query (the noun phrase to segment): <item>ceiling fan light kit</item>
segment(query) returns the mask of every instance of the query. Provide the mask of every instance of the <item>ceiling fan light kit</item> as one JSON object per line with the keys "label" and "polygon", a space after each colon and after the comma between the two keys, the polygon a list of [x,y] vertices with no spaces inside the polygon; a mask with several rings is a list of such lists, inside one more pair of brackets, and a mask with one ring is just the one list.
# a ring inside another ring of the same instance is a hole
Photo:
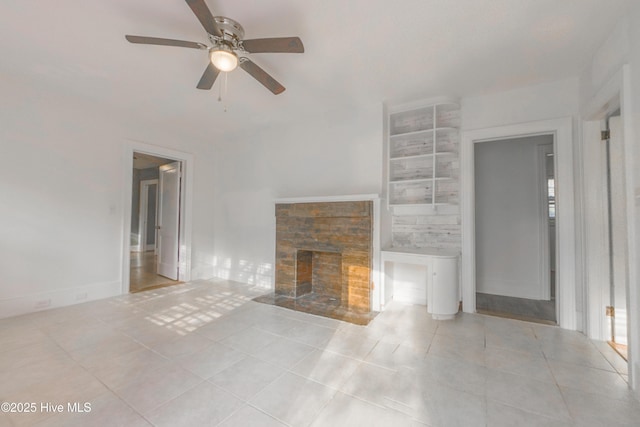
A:
{"label": "ceiling fan light kit", "polygon": [[221,16],[213,16],[204,0],[186,0],[186,2],[196,16],[207,33],[211,46],[196,42],[141,36],[126,35],[125,37],[130,43],[181,47],[208,50],[210,61],[196,88],[207,90],[211,89],[220,71],[229,72],[239,67],[276,95],[281,93],[286,89],[282,85],[245,55],[255,53],[304,53],[304,46],[299,37],[287,37],[244,40],[244,29],[239,23],[232,19]]}
{"label": "ceiling fan light kit", "polygon": [[210,50],[210,58],[213,65],[219,70],[224,72],[228,72],[232,71],[237,67],[238,63],[238,57],[232,50],[225,46],[221,46]]}

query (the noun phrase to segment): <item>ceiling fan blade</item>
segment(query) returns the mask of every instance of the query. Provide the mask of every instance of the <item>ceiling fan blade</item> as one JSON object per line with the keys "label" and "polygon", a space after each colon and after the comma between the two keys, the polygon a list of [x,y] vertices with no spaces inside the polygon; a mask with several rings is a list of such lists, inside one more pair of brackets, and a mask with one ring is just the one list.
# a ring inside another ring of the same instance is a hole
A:
{"label": "ceiling fan blade", "polygon": [[209,63],[202,76],[197,86],[198,89],[208,90],[211,89],[220,71],[211,63]]}
{"label": "ceiling fan blade", "polygon": [[253,77],[264,86],[276,95],[282,93],[285,89],[283,86],[256,64],[247,58],[243,58],[239,66],[245,71]]}
{"label": "ceiling fan blade", "polygon": [[171,46],[191,48],[198,49],[208,49],[208,47],[202,43],[187,41],[168,39],[152,37],[141,36],[125,35],[125,37],[129,42],[137,44],[145,44],[154,45]]}
{"label": "ceiling fan blade", "polygon": [[303,43],[299,37],[285,37],[281,38],[268,38],[244,40],[242,44],[247,52],[252,53],[304,53],[304,48]]}
{"label": "ceiling fan blade", "polygon": [[214,18],[210,10],[206,4],[204,0],[186,0],[186,2],[192,10],[206,31],[207,33],[218,36],[222,36],[222,34],[215,22]]}

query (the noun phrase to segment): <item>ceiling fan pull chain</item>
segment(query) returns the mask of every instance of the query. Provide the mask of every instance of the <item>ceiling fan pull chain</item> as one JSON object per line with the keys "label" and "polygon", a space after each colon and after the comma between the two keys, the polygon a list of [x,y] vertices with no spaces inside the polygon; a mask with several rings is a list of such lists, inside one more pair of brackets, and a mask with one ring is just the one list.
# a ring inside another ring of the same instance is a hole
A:
{"label": "ceiling fan pull chain", "polygon": [[[223,81],[220,82],[219,89],[219,93],[218,102],[222,102],[223,98],[223,95],[226,96],[227,89],[228,73],[224,71],[223,75],[224,73]],[[222,111],[227,112],[227,106],[225,102],[225,104]]]}
{"label": "ceiling fan pull chain", "polygon": [[[228,89],[228,72],[225,72],[224,75],[224,83],[223,81],[224,87],[223,92],[226,100],[226,96]],[[224,112],[227,112],[227,106],[226,101],[224,107]]]}

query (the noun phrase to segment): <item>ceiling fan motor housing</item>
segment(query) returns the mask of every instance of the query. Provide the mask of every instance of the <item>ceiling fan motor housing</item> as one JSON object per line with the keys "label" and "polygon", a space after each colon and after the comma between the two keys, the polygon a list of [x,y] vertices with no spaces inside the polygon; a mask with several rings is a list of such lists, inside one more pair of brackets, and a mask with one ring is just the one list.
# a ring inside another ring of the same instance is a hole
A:
{"label": "ceiling fan motor housing", "polygon": [[238,22],[230,18],[219,16],[212,17],[213,18],[219,31],[220,31],[221,35],[212,34],[208,34],[210,41],[215,45],[225,44],[233,49],[239,49],[241,48],[240,44],[244,37],[244,29]]}

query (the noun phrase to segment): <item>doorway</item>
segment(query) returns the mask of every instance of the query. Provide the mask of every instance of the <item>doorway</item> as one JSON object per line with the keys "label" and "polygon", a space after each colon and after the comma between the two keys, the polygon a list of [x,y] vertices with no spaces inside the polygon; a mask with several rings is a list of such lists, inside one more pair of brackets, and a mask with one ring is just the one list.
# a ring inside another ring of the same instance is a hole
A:
{"label": "doorway", "polygon": [[480,313],[550,324],[556,324],[555,283],[555,190],[553,136],[549,134],[482,142],[475,147],[474,166],[475,181],[476,307]]}
{"label": "doorway", "polygon": [[573,152],[572,144],[573,126],[571,118],[560,118],[465,131],[461,135],[461,216],[462,234],[461,275],[462,307],[464,312],[476,313],[476,281],[475,206],[476,202],[475,191],[474,156],[475,146],[484,142],[540,135],[553,135],[555,207],[556,240],[555,289],[557,323],[560,327],[574,331],[580,327],[576,309],[577,298],[576,275],[576,244]]}
{"label": "doorway", "polygon": [[180,182],[181,162],[171,159],[133,151],[130,248],[129,283],[129,291],[133,293],[178,284],[179,249],[178,251],[180,212]]}

